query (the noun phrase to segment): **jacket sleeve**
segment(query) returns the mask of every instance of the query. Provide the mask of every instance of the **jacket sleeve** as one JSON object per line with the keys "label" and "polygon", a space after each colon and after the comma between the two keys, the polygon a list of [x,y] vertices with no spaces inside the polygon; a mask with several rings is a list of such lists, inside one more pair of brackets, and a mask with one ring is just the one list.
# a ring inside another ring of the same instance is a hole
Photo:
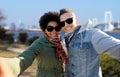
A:
{"label": "jacket sleeve", "polygon": [[19,55],[17,57],[13,58],[4,58],[4,60],[8,66],[9,68],[10,66],[10,68],[13,72],[15,75],[16,76],[18,76],[22,73],[30,66],[31,66],[31,65],[33,62],[38,53],[40,46],[38,49],[38,45],[39,46],[37,42],[34,42],[29,48]]}
{"label": "jacket sleeve", "polygon": [[108,54],[117,59],[120,60],[120,40],[108,35],[108,34],[105,33],[97,29],[95,30],[94,30],[92,34],[92,38],[91,41],[95,49],[98,53],[99,54],[105,53]]}

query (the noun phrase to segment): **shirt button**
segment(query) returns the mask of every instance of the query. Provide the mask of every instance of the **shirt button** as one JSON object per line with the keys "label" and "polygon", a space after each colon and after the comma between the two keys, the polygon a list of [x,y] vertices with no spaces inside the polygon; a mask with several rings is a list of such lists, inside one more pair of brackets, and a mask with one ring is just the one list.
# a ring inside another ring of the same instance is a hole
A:
{"label": "shirt button", "polygon": [[74,72],[73,74],[72,72],[72,76],[75,76]]}
{"label": "shirt button", "polygon": [[74,64],[71,64],[71,66],[74,66]]}

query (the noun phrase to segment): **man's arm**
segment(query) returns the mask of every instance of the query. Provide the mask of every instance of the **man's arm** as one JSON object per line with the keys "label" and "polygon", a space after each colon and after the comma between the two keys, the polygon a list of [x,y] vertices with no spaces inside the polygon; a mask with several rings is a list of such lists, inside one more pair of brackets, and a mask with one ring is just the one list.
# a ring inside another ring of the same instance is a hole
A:
{"label": "man's arm", "polygon": [[111,55],[113,57],[114,57],[118,59],[120,59],[120,40],[108,35],[108,34],[105,33],[101,31],[96,29],[97,30],[93,31],[92,37],[91,41],[95,49],[98,53],[99,54],[105,53]]}

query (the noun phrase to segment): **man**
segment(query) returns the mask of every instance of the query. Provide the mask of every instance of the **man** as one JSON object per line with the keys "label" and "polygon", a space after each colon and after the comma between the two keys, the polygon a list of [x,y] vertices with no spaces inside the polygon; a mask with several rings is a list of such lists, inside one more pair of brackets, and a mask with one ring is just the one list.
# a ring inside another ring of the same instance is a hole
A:
{"label": "man", "polygon": [[83,26],[78,26],[78,19],[76,17],[75,13],[71,10],[67,8],[65,8],[60,10],[60,25],[64,28],[62,28],[65,33],[66,33],[65,40],[68,52],[68,56],[69,58],[67,68],[68,76],[71,77],[98,77],[102,76],[100,68],[100,57],[102,53],[105,53],[119,60],[120,60],[120,40],[117,39],[108,35],[105,33],[99,30],[94,28],[95,29],[90,29],[86,28]]}

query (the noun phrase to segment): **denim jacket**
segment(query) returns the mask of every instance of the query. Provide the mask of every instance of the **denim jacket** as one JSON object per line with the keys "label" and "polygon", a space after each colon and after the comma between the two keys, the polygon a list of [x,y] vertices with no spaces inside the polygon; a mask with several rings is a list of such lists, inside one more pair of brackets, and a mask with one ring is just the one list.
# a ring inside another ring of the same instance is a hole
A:
{"label": "denim jacket", "polygon": [[66,44],[68,52],[68,56],[69,58],[67,68],[67,72],[70,77],[102,77],[102,75],[100,67],[100,57],[102,53],[104,53],[108,54],[113,57],[119,60],[120,60],[120,40],[114,38],[101,31],[97,29],[86,29],[82,27],[80,29],[79,25],[76,30],[75,29],[74,33],[70,34],[65,37],[66,41]]}

